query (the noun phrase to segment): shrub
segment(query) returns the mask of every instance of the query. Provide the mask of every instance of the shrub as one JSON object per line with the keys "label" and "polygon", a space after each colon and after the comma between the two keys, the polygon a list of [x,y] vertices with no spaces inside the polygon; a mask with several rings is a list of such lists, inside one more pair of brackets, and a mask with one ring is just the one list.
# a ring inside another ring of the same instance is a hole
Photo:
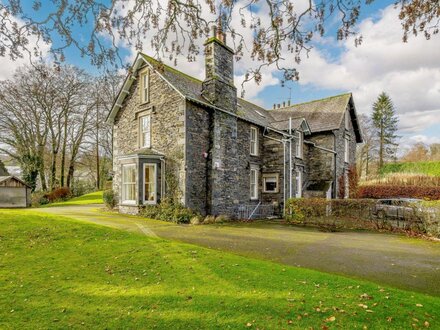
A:
{"label": "shrub", "polygon": [[31,205],[34,207],[38,207],[49,203],[49,201],[46,196],[46,193],[42,192],[33,192],[31,196]]}
{"label": "shrub", "polygon": [[228,222],[230,221],[230,217],[226,215],[218,215],[215,219],[215,223],[223,223]]}
{"label": "shrub", "polygon": [[211,224],[215,223],[215,216],[209,215],[207,216],[206,216],[203,222],[203,224]]}
{"label": "shrub", "polygon": [[202,223],[203,219],[199,216],[195,216],[191,218],[190,223],[192,225],[200,225]]}
{"label": "shrub", "polygon": [[61,187],[55,189],[51,192],[45,195],[45,196],[50,203],[57,201],[62,201],[67,199],[71,197],[72,196],[71,193],[70,189],[67,187]]}
{"label": "shrub", "polygon": [[181,203],[174,202],[169,199],[163,199],[160,204],[154,205],[148,205],[142,210],[141,215],[145,217],[160,220],[173,222],[178,223],[189,223],[192,218],[197,215],[195,212],[188,208],[185,208]]}
{"label": "shrub", "polygon": [[399,197],[416,198],[434,200],[440,200],[440,186],[436,187],[434,186],[430,187],[416,186],[407,186],[403,185],[399,186],[395,185],[370,185],[366,186],[361,186],[358,192],[359,198],[372,198],[374,199]]}
{"label": "shrub", "polygon": [[72,181],[71,188],[71,193],[73,197],[77,197],[93,192],[95,189],[95,184],[88,180],[82,180],[76,179]]}
{"label": "shrub", "polygon": [[112,189],[108,189],[103,192],[103,199],[104,203],[108,209],[112,210],[116,206],[117,202],[116,194],[115,193]]}
{"label": "shrub", "polygon": [[404,221],[393,218],[387,219],[379,218],[374,215],[372,211],[377,202],[375,199],[339,199],[327,200],[322,198],[298,199],[294,198],[287,201],[286,205],[285,218],[286,222],[316,226],[323,229],[331,231],[335,231],[343,228],[348,229],[372,229],[381,230],[404,231],[411,233],[423,234],[427,234],[431,236],[440,237],[440,201],[423,202],[421,208],[419,204],[414,204],[414,215],[406,217]]}

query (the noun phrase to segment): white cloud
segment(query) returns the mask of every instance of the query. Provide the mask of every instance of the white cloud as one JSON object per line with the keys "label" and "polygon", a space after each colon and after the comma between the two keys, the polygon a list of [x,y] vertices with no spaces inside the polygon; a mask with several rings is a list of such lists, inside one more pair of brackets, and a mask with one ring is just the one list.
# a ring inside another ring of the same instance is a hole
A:
{"label": "white cloud", "polygon": [[[373,21],[370,17],[359,24],[359,33],[363,35],[363,44],[356,48],[352,39],[343,42],[338,45],[343,48],[343,52],[336,61],[330,59],[328,55],[324,55],[325,50],[313,49],[309,59],[304,59],[300,66],[300,84],[307,84],[326,89],[334,89],[352,91],[359,112],[370,113],[372,104],[380,92],[385,91],[391,96],[400,117],[400,128],[405,132],[409,133],[420,132],[426,127],[440,122],[440,35],[434,36],[428,41],[422,36],[411,38],[408,43],[402,43],[402,30],[398,16],[398,10],[391,5],[381,12],[378,21]],[[328,38],[321,42],[325,47],[330,42]]]}

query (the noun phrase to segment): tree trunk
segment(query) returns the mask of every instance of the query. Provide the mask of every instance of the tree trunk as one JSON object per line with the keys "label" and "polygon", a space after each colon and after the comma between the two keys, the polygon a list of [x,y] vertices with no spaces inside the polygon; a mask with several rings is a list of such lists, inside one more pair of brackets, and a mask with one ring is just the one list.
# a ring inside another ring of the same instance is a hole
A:
{"label": "tree trunk", "polygon": [[66,156],[67,138],[67,119],[66,117],[64,123],[63,142],[62,149],[61,162],[60,167],[61,165],[60,172],[60,183],[61,187],[64,187],[65,181],[65,160]]}
{"label": "tree trunk", "polygon": [[72,161],[69,166],[67,177],[67,187],[69,187],[70,189],[73,180],[74,170],[74,164]]}

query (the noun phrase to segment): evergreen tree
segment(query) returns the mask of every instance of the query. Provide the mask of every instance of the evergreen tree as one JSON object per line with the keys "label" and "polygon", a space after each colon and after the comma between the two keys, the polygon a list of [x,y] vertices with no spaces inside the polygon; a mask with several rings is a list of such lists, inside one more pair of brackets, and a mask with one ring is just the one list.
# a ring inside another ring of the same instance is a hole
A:
{"label": "evergreen tree", "polygon": [[377,131],[376,133],[378,138],[379,148],[379,170],[383,165],[385,159],[393,158],[396,152],[398,143],[397,142],[398,136],[396,136],[398,119],[391,98],[383,91],[378,97],[376,101],[373,105],[373,110],[372,117],[373,123]]}
{"label": "evergreen tree", "polygon": [[9,174],[3,162],[0,159],[0,176],[8,176]]}

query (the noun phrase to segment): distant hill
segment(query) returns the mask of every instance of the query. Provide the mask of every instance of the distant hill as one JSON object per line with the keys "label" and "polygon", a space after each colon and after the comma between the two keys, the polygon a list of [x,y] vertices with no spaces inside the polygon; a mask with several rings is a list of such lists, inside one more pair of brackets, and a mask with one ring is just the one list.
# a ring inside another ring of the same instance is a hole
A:
{"label": "distant hill", "polygon": [[381,170],[381,174],[402,173],[408,173],[421,174],[435,176],[440,177],[440,161],[424,161],[420,162],[410,162],[394,163],[386,164]]}

